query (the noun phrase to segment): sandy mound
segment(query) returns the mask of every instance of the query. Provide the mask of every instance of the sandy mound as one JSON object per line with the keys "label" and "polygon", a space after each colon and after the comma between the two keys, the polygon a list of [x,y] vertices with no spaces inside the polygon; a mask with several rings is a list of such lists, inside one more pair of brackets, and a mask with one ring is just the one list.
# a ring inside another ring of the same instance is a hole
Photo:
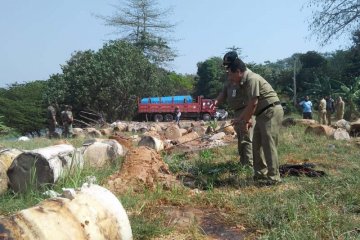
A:
{"label": "sandy mound", "polygon": [[107,188],[113,192],[120,193],[125,192],[129,189],[133,189],[135,191],[141,191],[144,187],[154,189],[157,185],[161,185],[167,189],[175,185],[181,186],[180,185],[175,176],[171,175],[168,166],[164,162],[160,155],[154,150],[148,147],[140,146],[140,147],[131,149],[126,155],[121,169],[109,177],[107,183]]}

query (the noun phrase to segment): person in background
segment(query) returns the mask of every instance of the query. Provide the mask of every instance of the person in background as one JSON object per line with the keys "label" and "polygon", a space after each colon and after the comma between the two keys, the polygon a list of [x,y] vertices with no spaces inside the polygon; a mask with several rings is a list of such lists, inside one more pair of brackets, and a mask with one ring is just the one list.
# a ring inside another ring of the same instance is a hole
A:
{"label": "person in background", "polygon": [[305,96],[304,100],[299,103],[300,107],[301,106],[303,110],[303,119],[312,119],[312,102],[310,101],[308,96]]}
{"label": "person in background", "polygon": [[[233,122],[236,126],[239,126],[242,132],[248,132],[253,126],[254,134],[252,143],[253,153],[254,180],[260,183],[271,184],[281,183],[279,168],[279,164],[277,148],[278,137],[284,112],[277,94],[272,87],[264,78],[248,69],[243,61],[240,59],[234,50],[225,54],[223,60],[223,64],[227,70],[227,76],[230,86],[238,84],[238,88],[234,88],[227,92],[231,96],[240,94],[240,99],[244,101],[239,103],[243,108],[240,115],[236,116]],[[256,124],[252,120],[252,116],[256,116]]]}
{"label": "person in background", "polygon": [[73,133],[72,126],[73,120],[72,107],[69,105],[65,105],[64,109],[61,113],[61,117],[64,129],[64,137],[67,138],[71,138]]}
{"label": "person in background", "polygon": [[174,111],[175,115],[175,122],[178,126],[179,124],[180,119],[181,115],[181,112],[178,106],[175,107],[175,113]]}
{"label": "person in background", "polygon": [[325,101],[326,99],[326,113],[327,125],[331,125],[331,116],[335,111],[334,100],[330,97],[332,96],[326,96]]}
{"label": "person in background", "polygon": [[340,96],[337,98],[336,109],[336,119],[339,120],[343,119],[344,118],[345,104],[341,97]]}
{"label": "person in background", "polygon": [[56,118],[56,113],[55,106],[56,106],[55,102],[51,102],[47,109],[47,119],[49,131],[49,138],[52,138],[56,136],[55,131],[55,129],[58,124]]}
{"label": "person in background", "polygon": [[326,125],[327,123],[326,114],[327,116],[326,111],[327,113],[326,106],[326,100],[323,98],[322,98],[319,103],[319,124],[321,124]]}

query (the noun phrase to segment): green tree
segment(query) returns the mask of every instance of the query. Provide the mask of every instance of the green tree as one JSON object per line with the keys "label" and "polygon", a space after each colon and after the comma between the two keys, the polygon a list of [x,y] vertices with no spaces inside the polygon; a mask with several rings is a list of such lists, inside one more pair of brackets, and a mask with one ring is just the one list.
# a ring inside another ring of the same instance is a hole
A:
{"label": "green tree", "polygon": [[298,92],[301,93],[307,92],[308,88],[319,83],[324,81],[327,82],[326,80],[328,77],[326,74],[326,67],[327,61],[324,56],[317,52],[313,51],[309,51],[304,54],[299,54],[299,59],[302,67],[301,68],[296,76],[297,88]]}
{"label": "green tree", "polygon": [[353,39],[353,44],[347,52],[348,53],[347,57],[347,64],[344,70],[348,79],[353,79],[360,75],[360,30],[358,30],[353,33],[352,41]]}
{"label": "green tree", "polygon": [[136,46],[153,62],[157,64],[161,64],[173,60],[176,56],[175,52],[168,44],[173,40],[167,36],[173,31],[175,24],[171,24],[164,19],[172,12],[171,8],[163,10],[159,9],[157,0],[125,0],[125,7],[117,7],[117,12],[112,16],[105,17],[100,16],[105,22],[107,25],[115,27],[121,35],[121,39],[132,43]]}
{"label": "green tree", "polygon": [[354,113],[357,112],[357,104],[355,103],[359,102],[360,98],[360,77],[356,77],[354,80],[353,84],[349,85],[350,86],[342,85],[341,86],[341,90],[342,92],[340,93],[343,97],[345,101],[349,104],[349,112],[345,115],[346,118],[351,120],[353,116]]}
{"label": "green tree", "polygon": [[0,136],[3,135],[4,135],[8,134],[11,130],[12,129],[8,127],[3,123],[3,119],[4,117],[0,115]]}
{"label": "green tree", "polygon": [[46,106],[43,101],[43,93],[46,87],[46,81],[34,81],[29,83],[19,84],[14,84],[10,85],[8,89],[0,92],[0,107],[1,105],[0,113],[3,117],[3,124],[8,127],[12,128],[16,130],[22,134],[28,133],[37,132],[45,126],[45,110]]}
{"label": "green tree", "polygon": [[174,72],[170,72],[168,76],[170,81],[169,83],[171,88],[174,89],[174,93],[172,94],[179,95],[187,95],[193,92],[194,84],[194,80],[195,76],[191,75],[186,75],[178,74]]}
{"label": "green tree", "polygon": [[154,95],[171,94],[174,90],[169,79],[169,74],[164,70],[157,67],[148,60],[139,49],[124,41],[112,41],[107,43],[97,52],[92,51],[76,52],[66,64],[62,66],[63,73],[51,76],[49,80],[48,89],[46,96],[48,100],[55,99],[60,103],[66,103],[72,105],[76,118],[76,113],[82,110],[91,110],[103,114],[107,121],[113,121],[117,119],[131,119],[135,113],[137,97],[146,97]]}
{"label": "green tree", "polygon": [[358,0],[309,0],[307,6],[313,10],[314,9],[312,18],[309,26],[313,33],[321,43],[323,45],[328,44],[331,40],[340,36],[344,34],[350,34],[355,31],[359,29],[360,10],[360,5]]}
{"label": "green tree", "polygon": [[222,66],[222,58],[217,57],[213,57],[202,62],[197,63],[198,70],[197,71],[197,76],[195,84],[194,95],[197,96],[202,95],[207,98],[215,98],[219,93],[223,87],[224,82],[226,78],[225,72]]}

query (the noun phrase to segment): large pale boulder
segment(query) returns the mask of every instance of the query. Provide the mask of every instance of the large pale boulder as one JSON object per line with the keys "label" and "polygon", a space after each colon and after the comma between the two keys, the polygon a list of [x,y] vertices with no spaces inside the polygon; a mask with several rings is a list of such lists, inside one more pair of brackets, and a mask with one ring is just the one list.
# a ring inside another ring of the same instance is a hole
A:
{"label": "large pale boulder", "polygon": [[345,130],[347,129],[339,128],[335,130],[333,136],[335,140],[350,140],[350,136],[348,132]]}

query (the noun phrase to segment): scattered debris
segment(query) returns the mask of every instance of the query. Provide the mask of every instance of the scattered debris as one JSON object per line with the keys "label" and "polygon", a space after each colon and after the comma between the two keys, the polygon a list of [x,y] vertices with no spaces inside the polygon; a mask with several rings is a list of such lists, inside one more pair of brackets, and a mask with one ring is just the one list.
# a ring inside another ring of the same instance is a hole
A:
{"label": "scattered debris", "polygon": [[22,136],[18,138],[18,141],[30,141],[30,138],[26,136]]}
{"label": "scattered debris", "polygon": [[294,176],[301,176],[314,177],[318,177],[325,176],[326,175],[324,171],[314,170],[315,166],[315,164],[309,163],[305,163],[301,164],[288,164],[280,165],[279,169],[281,177]]}

